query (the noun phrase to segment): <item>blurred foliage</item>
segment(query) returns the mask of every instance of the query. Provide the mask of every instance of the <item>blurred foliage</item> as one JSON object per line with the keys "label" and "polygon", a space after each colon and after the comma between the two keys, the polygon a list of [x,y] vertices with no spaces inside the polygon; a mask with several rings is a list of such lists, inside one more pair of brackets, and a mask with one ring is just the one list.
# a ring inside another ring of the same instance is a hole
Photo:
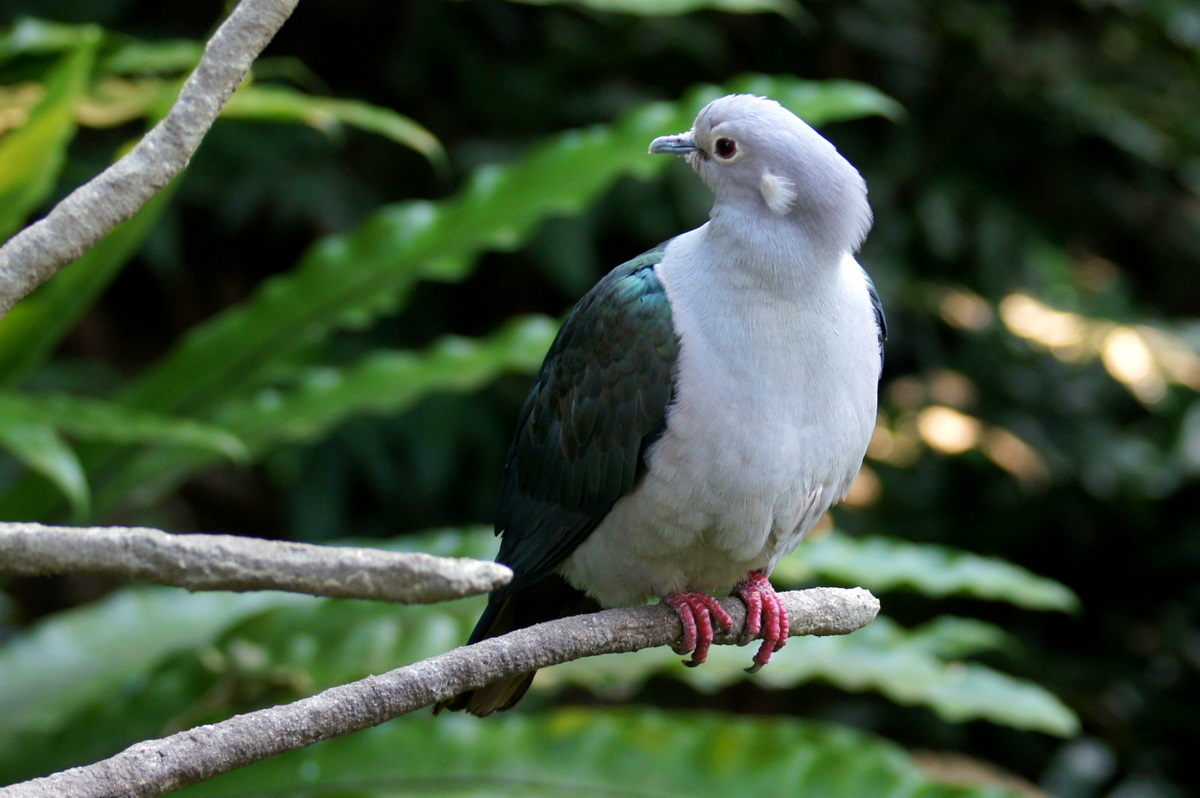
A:
{"label": "blurred foliage", "polygon": [[[188,595],[175,589],[125,589],[102,601],[59,613],[0,650],[0,713],[0,781],[6,782],[56,770],[121,748],[148,736],[218,719],[238,710],[299,696],[442,653],[467,636],[482,607],[483,597],[432,607],[397,607],[380,603],[320,600],[282,593]],[[852,691],[875,691],[903,704],[927,706],[949,722],[975,719],[1067,737],[1077,732],[1075,715],[1045,690],[963,657],[1007,648],[1006,634],[989,624],[962,618],[943,617],[908,631],[883,618],[861,631],[841,638],[796,639],[779,653],[780,665],[753,678],[756,688],[776,693],[814,680]],[[627,700],[653,678],[670,679],[709,694],[746,681],[747,649],[719,646],[704,669],[689,669],[668,649],[584,659],[543,672],[527,705],[548,704],[567,687],[590,691],[605,701]],[[487,529],[408,535],[400,547],[448,556],[486,557],[494,547]],[[876,589],[869,566],[859,571],[852,546],[844,557],[829,553],[811,575],[811,583],[861,584]],[[1035,578],[1006,563],[975,558],[980,571],[1006,574],[1015,584]],[[909,560],[919,561],[926,547],[909,544]],[[780,586],[802,586],[784,575]],[[839,794],[856,795],[848,782]]]}
{"label": "blurred foliage", "polygon": [[[17,306],[0,325],[0,518],[115,521],[322,541],[488,521],[513,420],[558,316],[609,267],[703,220],[709,197],[686,167],[644,155],[650,137],[683,129],[704,101],[730,89],[773,95],[819,126],[867,176],[877,223],[861,257],[883,292],[891,326],[879,429],[838,534],[817,535],[779,568],[780,583],[863,584],[882,596],[887,617],[848,638],[793,641],[779,667],[742,677],[744,650],[720,649],[710,667],[689,671],[666,650],[577,662],[543,673],[528,708],[503,719],[408,719],[227,777],[210,789],[252,793],[389,794],[396,779],[433,792],[424,763],[461,763],[456,788],[473,795],[492,775],[482,757],[522,776],[512,794],[555,788],[561,763],[577,761],[580,793],[597,792],[620,760],[652,782],[722,795],[725,754],[762,749],[737,792],[787,782],[806,795],[1007,794],[1001,786],[954,793],[882,738],[995,763],[1067,798],[1191,795],[1200,789],[1184,744],[1200,735],[1200,527],[1192,516],[1200,458],[1200,116],[1200,15],[1187,0],[1120,3],[1085,0],[1019,5],[990,0],[532,2],[421,0],[401,5],[358,0],[299,8],[177,182],[101,244]],[[450,648],[463,638],[477,603],[408,609],[276,596],[202,596],[128,589],[69,610],[113,586],[80,578],[0,581],[0,698],[0,782],[94,759],[139,739],[300,695]],[[7,236],[106,165],[164,112],[222,8],[218,2],[166,8],[120,0],[0,0],[0,227]],[[402,545],[492,553],[486,532],[400,538]],[[587,708],[612,699],[632,706],[617,714]],[[639,759],[650,740],[661,749],[653,767]],[[697,705],[739,716],[683,714]]]}
{"label": "blurred foliage", "polygon": [[[999,785],[955,786],[937,781],[906,757],[895,745],[860,731],[782,717],[764,720],[695,712],[669,713],[645,708],[620,711],[566,709],[531,717],[510,714],[487,724],[464,718],[418,718],[369,730],[355,743],[345,739],[315,746],[183,791],[183,796],[267,794],[298,788],[311,795],[378,794],[381,784],[402,784],[404,794],[467,796],[655,795],[742,796],[787,788],[805,796],[887,795],[902,798],[1014,798],[1018,794]],[[396,756],[396,752],[420,750],[421,756]]]}

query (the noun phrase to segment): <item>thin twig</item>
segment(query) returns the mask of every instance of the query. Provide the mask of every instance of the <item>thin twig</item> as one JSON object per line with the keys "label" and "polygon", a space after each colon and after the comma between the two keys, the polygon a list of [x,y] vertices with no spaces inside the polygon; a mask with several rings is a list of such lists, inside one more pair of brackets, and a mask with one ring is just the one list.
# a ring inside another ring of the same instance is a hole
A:
{"label": "thin twig", "polygon": [[93,573],[183,587],[191,591],[210,590],[244,591],[274,589],[337,598],[351,598],[410,603],[429,603],[489,592],[512,579],[509,568],[492,562],[363,548],[323,546],[222,535],[172,534],[149,528],[99,527],[59,527],[28,523],[0,523],[0,574],[41,575],[64,573]]}
{"label": "thin twig", "polygon": [[248,72],[253,61],[291,14],[299,0],[242,0],[209,41],[197,67],[185,83],[171,110],[127,155],[61,201],[45,218],[25,229],[0,248],[0,319],[14,304],[68,263],[79,258],[118,224],[131,218],[146,202],[184,169],[218,114]]}
{"label": "thin twig", "polygon": [[[160,795],[235,769],[316,742],[368,728],[500,678],[588,656],[624,652],[674,643],[682,631],[676,614],[661,604],[572,617],[525,628],[379,675],[336,687],[293,703],[256,711],[159,739],[141,742],[106,760],[0,789],[0,798],[45,798],[68,795],[77,798],[143,798]],[[872,621],[880,608],[877,599],[864,589],[816,588],[780,594],[790,614],[792,635],[848,634]],[[738,599],[724,599],[721,604],[729,611],[739,632],[745,617],[745,608]],[[720,644],[736,643],[738,631],[717,636]]]}

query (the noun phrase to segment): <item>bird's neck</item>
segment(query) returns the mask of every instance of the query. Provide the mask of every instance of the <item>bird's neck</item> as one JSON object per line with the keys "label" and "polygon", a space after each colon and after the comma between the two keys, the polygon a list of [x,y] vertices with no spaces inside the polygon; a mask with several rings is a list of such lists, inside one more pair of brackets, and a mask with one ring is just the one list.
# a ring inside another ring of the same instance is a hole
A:
{"label": "bird's neck", "polygon": [[713,209],[709,224],[704,226],[705,240],[714,257],[709,261],[740,288],[750,287],[783,297],[810,292],[814,286],[831,278],[848,251],[844,243],[816,234],[790,216],[751,214],[734,207],[717,204]]}

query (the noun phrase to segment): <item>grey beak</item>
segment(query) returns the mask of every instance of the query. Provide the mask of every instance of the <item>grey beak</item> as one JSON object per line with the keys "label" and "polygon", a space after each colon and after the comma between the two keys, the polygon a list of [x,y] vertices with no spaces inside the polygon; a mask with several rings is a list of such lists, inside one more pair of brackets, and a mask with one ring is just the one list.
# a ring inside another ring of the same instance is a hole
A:
{"label": "grey beak", "polygon": [[684,155],[696,151],[696,146],[692,130],[684,133],[658,137],[652,141],[649,147],[649,152],[653,154],[671,154]]}

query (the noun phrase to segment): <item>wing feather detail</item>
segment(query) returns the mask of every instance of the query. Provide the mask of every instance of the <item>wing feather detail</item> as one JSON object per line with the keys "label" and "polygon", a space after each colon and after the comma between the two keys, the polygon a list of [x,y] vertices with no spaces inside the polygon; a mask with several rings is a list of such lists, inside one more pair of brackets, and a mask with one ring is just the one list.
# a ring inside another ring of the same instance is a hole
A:
{"label": "wing feather detail", "polygon": [[514,569],[515,580],[495,595],[497,601],[551,573],[592,532],[617,500],[634,489],[645,470],[645,454],[664,429],[667,409],[673,398],[679,342],[673,328],[669,303],[654,268],[663,258],[663,246],[619,266],[602,279],[570,312],[549,351],[522,411],[505,470],[495,531],[503,536],[498,560]]}

